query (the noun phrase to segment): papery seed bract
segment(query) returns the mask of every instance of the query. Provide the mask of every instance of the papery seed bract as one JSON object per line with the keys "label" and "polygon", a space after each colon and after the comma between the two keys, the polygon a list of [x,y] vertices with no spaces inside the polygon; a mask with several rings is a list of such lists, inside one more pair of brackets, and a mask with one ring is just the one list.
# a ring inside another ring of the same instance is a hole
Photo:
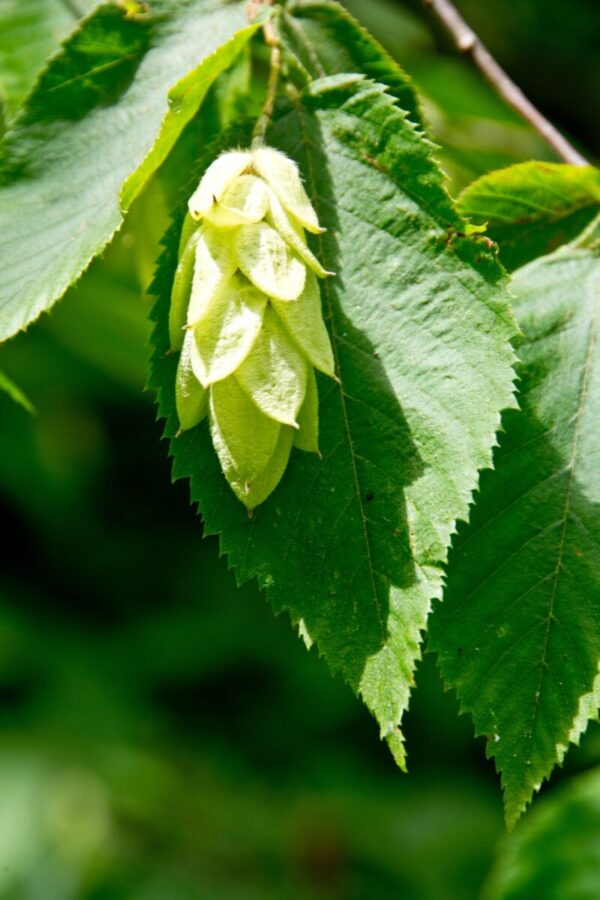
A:
{"label": "papery seed bract", "polygon": [[219,227],[229,227],[244,224],[252,224],[261,221],[267,212],[269,205],[268,188],[264,181],[253,175],[243,174],[234,180],[223,194],[220,201],[216,202],[206,214],[206,219]]}
{"label": "papery seed bract", "polygon": [[242,389],[234,376],[213,384],[210,390],[210,414],[213,439],[215,428],[226,449],[231,461],[242,482],[252,482],[266,467],[275,449],[281,428],[280,424],[262,413]]}
{"label": "papery seed bract", "polygon": [[190,234],[178,263],[173,283],[169,313],[169,334],[171,350],[177,350],[182,347],[184,339],[184,330],[187,319],[187,313],[192,287],[196,249],[199,235],[199,231],[195,231]]}
{"label": "papery seed bract", "polygon": [[191,235],[199,229],[199,223],[193,219],[188,210],[184,218],[180,235],[180,239],[178,251],[178,259],[182,256],[186,245]]}
{"label": "papery seed bract", "polygon": [[305,287],[299,298],[293,302],[272,301],[273,308],[282,321],[293,339],[315,367],[328,376],[334,376],[334,360],[330,339],[323,318],[319,286],[315,276],[312,272],[307,272]]}
{"label": "papery seed bract", "polygon": [[191,351],[194,338],[192,332],[186,332],[177,368],[175,396],[176,406],[181,432],[194,427],[204,419],[208,411],[208,393],[195,377],[191,362]]}
{"label": "papery seed bract", "polygon": [[274,192],[269,190],[269,210],[266,221],[277,231],[286,242],[314,273],[321,277],[334,274],[325,269],[307,246],[302,229],[296,229],[290,221],[285,211]]}
{"label": "papery seed bract", "polygon": [[204,309],[202,315],[197,319],[193,329],[195,339],[192,354],[192,364],[197,377],[205,387],[230,375],[236,370],[247,356],[260,332],[267,301],[266,296],[253,287],[243,276],[235,275]]}
{"label": "papery seed bract", "polygon": [[213,202],[220,200],[223,193],[235,178],[240,175],[250,166],[252,158],[250,152],[242,151],[230,151],[221,155],[208,167],[197,188],[188,201],[188,208],[192,218],[197,220],[205,216],[212,206]]}
{"label": "papery seed bract", "polygon": [[263,413],[277,421],[289,425],[296,426],[296,418],[303,402],[306,388],[308,366],[306,360],[294,345],[272,309],[268,306],[263,319],[263,326],[249,354],[234,375],[244,390]]}
{"label": "papery seed bract", "polygon": [[210,225],[204,225],[200,231],[196,246],[194,266],[194,272],[187,318],[188,325],[193,325],[212,301],[231,279],[237,268],[236,258],[233,247],[232,238],[229,234],[225,235]]}
{"label": "papery seed bract", "polygon": [[314,369],[311,366],[308,376],[304,401],[298,415],[298,421],[299,429],[294,432],[294,446],[307,452],[319,453],[319,400],[317,383]]}
{"label": "papery seed bract", "polygon": [[254,151],[252,158],[252,163],[255,170],[271,187],[284,207],[293,214],[302,226],[313,233],[323,232],[319,225],[316,213],[310,201],[302,184],[296,164],[282,153],[272,148],[263,147]]}
{"label": "papery seed bract", "polygon": [[281,236],[270,226],[262,222],[252,225],[242,226],[235,232],[234,241],[237,260],[240,269],[254,284],[257,288],[269,296],[284,301],[294,301],[303,291],[306,275],[306,268],[297,258]]}
{"label": "papery seed bract", "polygon": [[265,468],[251,480],[243,479],[235,467],[233,460],[218,429],[213,426],[212,433],[213,443],[226,479],[235,494],[250,511],[265,501],[279,483],[287,466],[291,450],[294,430],[287,426],[281,426],[276,446]]}

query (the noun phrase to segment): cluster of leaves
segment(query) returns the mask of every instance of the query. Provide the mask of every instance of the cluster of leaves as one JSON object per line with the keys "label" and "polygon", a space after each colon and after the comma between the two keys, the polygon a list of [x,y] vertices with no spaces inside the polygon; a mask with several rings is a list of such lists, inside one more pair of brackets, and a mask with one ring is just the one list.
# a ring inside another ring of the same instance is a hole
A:
{"label": "cluster of leaves", "polygon": [[251,111],[256,89],[247,67],[249,50],[261,64],[260,17],[249,23],[245,4],[206,0],[153,0],[148,4],[105,4],[92,11],[45,68],[9,127],[0,150],[0,339],[9,338],[50,308],[108,242],[154,173],[165,170],[187,142],[202,135],[185,176],[169,174],[173,221],[156,276],[152,375],[174,460],[174,476],[190,478],[192,500],[202,513],[205,533],[216,533],[240,582],[256,577],[278,613],[282,611],[366,702],[401,767],[406,757],[400,728],[426,629],[447,685],[455,688],[502,773],[508,821],[512,824],[598,708],[600,642],[598,448],[594,439],[600,378],[596,331],[600,274],[600,175],[596,169],[531,163],[492,173],[469,186],[456,206],[448,196],[413,85],[407,75],[339,5],[329,0],[291,0],[277,11],[288,89],[276,107],[268,141],[297,161],[321,222],[328,230],[311,245],[324,266],[338,274],[323,286],[323,306],[340,383],[319,380],[322,459],[294,452],[281,485],[250,521],[223,479],[205,426],[177,436],[174,390],[177,358],[168,354],[168,304],[186,198],[218,151],[248,142],[252,123],[216,128],[208,121],[211,101],[236,92]]}

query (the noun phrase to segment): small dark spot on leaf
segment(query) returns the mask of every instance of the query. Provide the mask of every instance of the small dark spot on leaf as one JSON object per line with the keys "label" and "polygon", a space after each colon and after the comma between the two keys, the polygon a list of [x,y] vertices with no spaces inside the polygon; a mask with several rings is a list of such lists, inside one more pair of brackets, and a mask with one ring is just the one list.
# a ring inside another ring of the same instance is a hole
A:
{"label": "small dark spot on leaf", "polygon": [[365,501],[367,502],[371,502],[374,498],[374,493],[369,491],[365,495]]}

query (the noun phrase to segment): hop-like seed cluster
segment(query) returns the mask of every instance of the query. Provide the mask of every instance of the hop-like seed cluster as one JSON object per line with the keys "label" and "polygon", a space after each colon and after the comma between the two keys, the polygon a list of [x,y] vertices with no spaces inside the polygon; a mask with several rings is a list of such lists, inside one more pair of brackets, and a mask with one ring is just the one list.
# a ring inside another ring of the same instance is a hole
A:
{"label": "hop-like seed cluster", "polygon": [[314,368],[334,377],[334,361],[329,337],[323,319],[317,278],[328,275],[306,244],[305,231],[320,232],[317,216],[304,189],[296,165],[279,151],[265,147],[251,151],[232,151],[219,156],[208,168],[189,202],[189,213],[183,226],[178,266],[173,287],[169,323],[171,349],[181,350],[176,379],[176,402],[181,430],[192,428],[208,415],[212,440],[226,478],[238,498],[250,509],[263,502],[279,483],[288,463],[292,446],[318,453],[318,395]]}

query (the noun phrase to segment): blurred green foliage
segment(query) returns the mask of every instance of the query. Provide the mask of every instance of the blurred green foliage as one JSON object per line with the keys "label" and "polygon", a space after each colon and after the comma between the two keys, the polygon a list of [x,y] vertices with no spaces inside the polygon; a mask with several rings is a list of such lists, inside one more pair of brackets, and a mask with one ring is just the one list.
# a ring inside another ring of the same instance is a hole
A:
{"label": "blurred green foliage", "polygon": [[[149,395],[145,393],[149,299],[146,295],[178,172],[206,134],[192,122],[167,168],[136,203],[122,231],[55,310],[0,351],[0,367],[34,403],[34,416],[0,393],[0,501],[3,523],[0,593],[0,897],[9,900],[201,900],[467,900],[478,897],[493,861],[497,840],[522,842],[541,874],[528,893],[488,893],[492,896],[551,898],[542,875],[550,851],[563,866],[560,899],[600,897],[600,871],[587,865],[584,891],[568,873],[581,851],[560,847],[565,833],[541,822],[533,838],[503,838],[501,802],[495,776],[466,717],[459,718],[454,698],[443,693],[431,654],[420,665],[417,690],[406,725],[411,774],[403,777],[396,769],[365,710],[302,644],[284,619],[276,619],[252,583],[237,589],[214,539],[204,540],[184,484],[170,485],[170,469]],[[550,158],[540,140],[498,101],[486,84],[433,33],[416,3],[352,0],[347,4],[405,66],[425,95],[426,111],[455,191],[489,168],[530,158]],[[595,1],[508,0],[494,5],[458,4],[535,100],[595,153],[600,152],[597,116],[592,113],[600,82],[597,48],[600,19]],[[592,767],[600,760],[600,731],[592,730],[554,781],[567,781],[553,802],[566,803],[574,833],[579,825],[600,846],[599,816],[571,795],[570,771]],[[213,129],[239,113],[239,94],[249,75],[247,68],[228,75],[231,93],[218,86],[207,102],[215,108]],[[489,891],[504,880],[496,869]],[[229,98],[224,112],[218,93]]]}

